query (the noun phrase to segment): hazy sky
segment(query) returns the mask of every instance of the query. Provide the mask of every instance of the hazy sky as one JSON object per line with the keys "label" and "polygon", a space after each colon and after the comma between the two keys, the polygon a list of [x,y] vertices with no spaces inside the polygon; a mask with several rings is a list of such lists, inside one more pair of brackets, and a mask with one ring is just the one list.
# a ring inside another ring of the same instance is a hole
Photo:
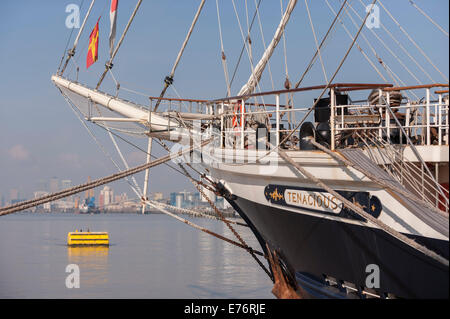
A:
{"label": "hazy sky", "polygon": [[[64,1],[2,0],[0,4],[0,146],[0,193],[8,199],[11,188],[18,188],[23,197],[30,197],[40,181],[52,178],[71,179],[75,183],[84,182],[89,175],[95,178],[113,173],[116,169],[97,147],[50,81],[58,66],[71,30],[65,27],[66,14],[65,9],[68,4],[81,4],[80,0]],[[113,72],[123,87],[158,96],[162,88],[162,80],[168,75],[200,1],[187,0],[169,1],[145,0],[114,63]],[[175,88],[182,97],[207,99],[224,97],[226,89],[220,55],[220,45],[215,1],[208,0],[175,76]],[[108,0],[98,0],[79,43],[75,60],[80,67],[79,80],[92,86],[97,82],[109,53],[107,45],[109,29]],[[383,0],[384,4],[439,68],[448,76],[449,38],[428,21],[406,0]],[[292,82],[298,80],[314,51],[315,47],[304,1],[299,0],[286,32],[288,71]],[[225,49],[230,75],[235,65],[243,43],[231,0],[220,0],[220,12]],[[335,82],[383,82],[364,59],[355,47]],[[332,74],[351,41],[339,24],[322,52],[328,77]],[[190,183],[183,177],[162,166],[151,170],[150,190],[168,192],[191,188]],[[445,82],[393,23],[389,16],[380,8],[380,20],[428,72],[435,82]],[[269,42],[281,16],[279,0],[262,0],[260,13],[265,42]],[[308,1],[319,42],[331,23],[333,16],[324,0]],[[449,29],[448,0],[416,0],[417,4],[447,31]],[[408,84],[418,84],[376,39],[367,27],[363,32],[386,63]],[[87,38],[100,14],[100,34],[99,61],[86,72],[85,65]],[[275,89],[282,89],[285,78],[283,42],[280,42],[271,63]],[[427,78],[388,36],[382,28],[375,30],[423,83],[430,82]],[[118,13],[117,39],[123,30],[136,2],[132,0],[120,0]],[[231,91],[236,94],[248,78],[251,70],[245,53]],[[245,2],[251,19],[255,8],[255,0],[235,0],[242,28],[247,29]],[[258,61],[262,51],[262,41],[257,18],[252,33],[253,57]],[[321,66],[318,61],[305,80],[305,85],[324,84]],[[120,142],[132,166],[145,161],[145,155]],[[113,148],[104,130],[91,126],[98,137],[113,154]],[[350,3],[361,17],[365,12],[359,0],[351,0]],[[262,85],[263,90],[271,90],[272,86],[266,69]],[[117,182],[111,187],[132,194],[125,182]],[[377,64],[367,44],[360,38],[358,42],[370,58]],[[348,16],[344,15],[344,22],[353,35],[357,31]],[[101,89],[111,92],[113,81],[108,75]],[[148,104],[142,96],[123,94],[125,98]],[[74,64],[70,63],[66,76],[74,77]],[[91,0],[84,0],[81,12],[83,17]],[[341,1],[329,0],[336,11]],[[302,102],[311,104],[313,96],[306,96]],[[156,145],[154,154],[159,155],[165,153]],[[75,30],[70,41],[70,47],[78,30]],[[170,89],[167,96],[175,96],[174,90]],[[135,141],[145,148],[145,141]],[[142,174],[138,178],[142,184]]]}

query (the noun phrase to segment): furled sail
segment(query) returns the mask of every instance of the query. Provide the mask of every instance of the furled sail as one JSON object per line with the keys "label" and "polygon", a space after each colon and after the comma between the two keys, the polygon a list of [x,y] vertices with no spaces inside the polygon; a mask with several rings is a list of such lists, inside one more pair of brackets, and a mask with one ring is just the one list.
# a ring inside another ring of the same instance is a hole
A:
{"label": "furled sail", "polygon": [[266,66],[281,38],[283,34],[285,27],[289,20],[292,12],[298,0],[290,0],[287,7],[285,12],[282,18],[271,42],[265,51],[262,57],[258,63],[255,67],[248,81],[241,89],[237,95],[240,96],[251,94],[254,90],[259,81]]}

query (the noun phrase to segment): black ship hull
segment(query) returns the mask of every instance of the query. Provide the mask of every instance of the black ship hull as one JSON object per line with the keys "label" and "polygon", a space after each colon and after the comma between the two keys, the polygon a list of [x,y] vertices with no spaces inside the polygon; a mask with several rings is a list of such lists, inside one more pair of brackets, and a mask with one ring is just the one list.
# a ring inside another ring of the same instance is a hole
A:
{"label": "black ship hull", "polygon": [[[379,286],[372,289],[381,297],[393,296],[403,298],[449,298],[449,284],[448,267],[424,255],[379,229],[353,223],[331,219],[321,215],[304,214],[283,209],[264,205],[238,197],[230,202],[243,218],[248,222],[264,249],[266,242],[271,249],[277,250],[282,257],[292,277],[313,297],[341,297],[347,295],[335,290],[331,290],[326,278],[335,278],[338,283],[347,282],[351,283],[360,291],[364,291],[368,274],[366,266],[373,264],[379,266]],[[448,259],[449,245],[448,241],[416,236],[414,239]]]}

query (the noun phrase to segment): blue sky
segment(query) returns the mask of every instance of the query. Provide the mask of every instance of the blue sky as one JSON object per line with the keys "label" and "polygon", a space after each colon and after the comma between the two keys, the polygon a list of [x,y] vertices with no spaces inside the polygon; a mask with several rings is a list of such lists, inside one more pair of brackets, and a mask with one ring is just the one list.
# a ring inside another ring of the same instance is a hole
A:
{"label": "blue sky", "polygon": [[[48,180],[54,176],[63,179],[71,179],[76,183],[84,181],[88,175],[97,178],[114,172],[114,167],[96,146],[52,84],[50,78],[57,68],[70,33],[65,26],[66,6],[71,3],[80,4],[79,0],[66,1],[56,0],[35,1],[29,0],[3,0],[0,4],[0,131],[0,194],[8,198],[10,188],[18,188],[24,197],[29,197],[36,188],[39,180]],[[122,86],[155,96],[159,95],[163,79],[169,72],[194,15],[199,2],[191,0],[177,1],[144,0],[126,39],[115,60],[113,72]],[[220,46],[215,1],[208,0],[175,76],[175,88],[183,97],[206,99],[224,97],[226,90],[220,56]],[[107,45],[109,28],[108,0],[98,0],[80,41],[75,59],[81,70],[79,76],[80,81],[94,86],[102,71],[109,52]],[[406,0],[384,0],[383,3],[438,67],[448,76],[449,39],[427,20]],[[315,49],[304,1],[300,0],[286,31],[288,68],[291,81],[296,81],[303,71]],[[230,74],[235,64],[242,45],[242,40],[231,0],[220,0],[220,7],[224,44]],[[335,82],[382,82],[355,47]],[[328,77],[333,72],[351,41],[339,24],[323,52]],[[190,189],[190,183],[164,166],[152,170],[150,191],[165,191]],[[279,0],[262,0],[260,13],[265,41],[269,42],[281,16]],[[400,31],[381,8],[381,21],[429,73],[436,82],[446,81],[434,70]],[[418,0],[414,2],[445,29],[449,29],[448,0]],[[324,0],[308,1],[319,41],[327,30],[333,17]],[[101,14],[99,61],[86,72],[85,60],[88,35]],[[386,63],[408,84],[418,84],[382,46],[365,27],[363,32]],[[274,54],[271,64],[276,89],[281,89],[285,79],[283,45],[282,41]],[[382,29],[376,31],[424,84],[429,80],[405,55]],[[131,0],[120,0],[117,39],[121,33],[137,1]],[[247,57],[245,53],[231,91],[236,94],[248,78],[250,69]],[[252,32],[253,55],[258,60],[262,51],[262,42],[257,19]],[[305,80],[305,85],[323,84],[324,78],[318,61]],[[132,165],[141,163],[145,156],[123,144]],[[235,0],[242,27],[246,29],[245,1]],[[93,127],[94,132],[112,152],[112,146],[103,130]],[[365,12],[359,0],[351,0],[350,4],[362,17]],[[263,91],[272,89],[266,69],[262,83]],[[126,191],[131,195],[126,183],[118,182],[112,185],[117,191]],[[113,82],[109,75],[102,86],[102,90],[111,91]],[[147,99],[123,93],[123,97],[145,103]],[[247,0],[250,20],[255,7],[255,0]],[[366,53],[374,60],[366,43],[360,37],[359,42]],[[347,16],[344,21],[352,34],[357,31]],[[74,64],[69,64],[66,75],[74,77]],[[84,0],[81,12],[83,17],[91,0]],[[305,96],[301,103],[309,104],[314,96]],[[329,0],[336,11],[341,1]],[[159,147],[155,147],[155,155],[163,154]],[[175,96],[174,90],[168,90],[168,96]],[[146,141],[136,141],[144,147]]]}

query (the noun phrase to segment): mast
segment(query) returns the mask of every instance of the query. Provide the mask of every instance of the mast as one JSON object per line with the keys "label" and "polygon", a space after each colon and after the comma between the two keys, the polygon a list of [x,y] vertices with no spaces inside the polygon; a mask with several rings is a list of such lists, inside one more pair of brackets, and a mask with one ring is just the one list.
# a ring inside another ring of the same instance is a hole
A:
{"label": "mast", "polygon": [[260,79],[269,59],[270,59],[283,34],[285,27],[289,20],[292,12],[298,0],[290,0],[288,4],[285,12],[273,37],[272,41],[266,49],[262,57],[254,69],[247,83],[242,87],[237,96],[242,96],[247,95],[253,93],[254,90]]}

